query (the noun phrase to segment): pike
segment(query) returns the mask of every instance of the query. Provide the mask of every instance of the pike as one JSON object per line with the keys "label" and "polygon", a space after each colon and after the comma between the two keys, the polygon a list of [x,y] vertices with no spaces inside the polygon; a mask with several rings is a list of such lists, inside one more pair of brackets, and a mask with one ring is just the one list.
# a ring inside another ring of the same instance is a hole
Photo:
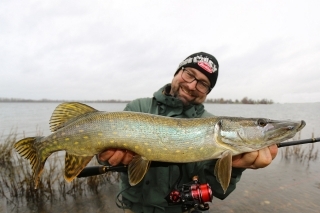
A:
{"label": "pike", "polygon": [[291,138],[306,125],[304,121],[280,121],[263,118],[223,117],[195,118],[190,119],[180,118],[173,118],[137,112],[102,112],[82,103],[68,102],[57,106],[50,119],[50,128],[53,133],[45,137],[31,137],[25,138],[15,143],[14,147],[19,154],[30,161],[33,172],[34,185],[36,189],[47,158],[54,152],[65,150],[65,178],[69,183],[79,174],[95,155],[107,149],[116,148],[130,150],[136,153],[128,167],[129,184],[136,185],[141,181],[147,172],[152,161],[183,163],[201,161],[211,159],[218,159],[214,171],[216,176],[224,191],[229,187],[232,165],[232,156],[261,149],[268,146],[279,143]]}

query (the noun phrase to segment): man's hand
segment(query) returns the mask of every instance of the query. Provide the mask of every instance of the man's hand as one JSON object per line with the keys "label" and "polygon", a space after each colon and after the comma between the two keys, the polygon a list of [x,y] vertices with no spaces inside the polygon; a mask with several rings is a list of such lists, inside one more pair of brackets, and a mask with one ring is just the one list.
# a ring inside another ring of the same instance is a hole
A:
{"label": "man's hand", "polygon": [[135,153],[132,152],[128,150],[118,149],[108,149],[98,154],[98,157],[99,161],[103,161],[101,162],[107,161],[110,165],[115,166],[121,163],[125,165],[129,164],[135,154]]}
{"label": "man's hand", "polygon": [[256,169],[263,168],[269,165],[276,156],[278,151],[278,149],[277,145],[273,145],[257,151],[241,154],[233,157],[233,159],[232,166],[236,168],[247,168]]}

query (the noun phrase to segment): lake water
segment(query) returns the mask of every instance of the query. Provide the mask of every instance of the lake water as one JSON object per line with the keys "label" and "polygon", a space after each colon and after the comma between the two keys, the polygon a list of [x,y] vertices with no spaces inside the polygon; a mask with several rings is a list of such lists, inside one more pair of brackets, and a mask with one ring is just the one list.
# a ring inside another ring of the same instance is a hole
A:
{"label": "lake water", "polygon": [[[305,128],[302,131],[302,138],[310,138],[314,132],[315,136],[320,135],[320,129],[319,125],[320,117],[320,103],[302,103],[300,104],[283,104],[261,105],[223,104],[206,104],[206,109],[215,115],[220,116],[230,116],[253,117],[263,117],[275,119],[305,120],[307,124]],[[12,129],[19,134],[24,134],[27,136],[31,136],[40,131],[45,135],[50,134],[49,125],[49,120],[53,111],[58,104],[59,103],[0,103],[0,135],[8,135]],[[125,107],[126,103],[89,103],[87,104],[101,111],[121,111]]]}
{"label": "lake water", "polygon": [[[277,157],[271,165],[264,169],[254,170],[246,170],[235,191],[223,201],[214,198],[209,212],[286,212],[290,213],[311,212],[320,212],[320,168],[319,159],[308,161],[293,157],[285,160],[281,152],[284,148],[281,149]],[[230,105],[206,104],[206,109],[210,112],[218,116],[264,117],[274,119],[306,120],[307,125],[295,139],[307,139],[313,137],[320,137],[320,103],[303,103],[299,104],[248,105]],[[0,103],[0,136],[5,137],[12,132],[18,133],[18,140],[24,136],[33,136],[40,133],[44,135],[50,134],[49,125],[49,120],[52,112],[59,103]],[[93,209],[100,209],[95,212],[121,212],[114,203],[116,186],[111,186],[110,191],[112,193],[107,196],[99,196],[104,200],[91,202],[90,208],[83,205],[78,210],[79,203],[68,203],[68,212],[89,212]],[[87,104],[101,111],[120,111],[125,107],[125,103],[89,103]],[[60,208],[56,205],[56,212],[65,212],[66,204],[61,204]],[[316,143],[315,150],[319,150],[319,144]],[[311,146],[303,145],[307,148]]]}

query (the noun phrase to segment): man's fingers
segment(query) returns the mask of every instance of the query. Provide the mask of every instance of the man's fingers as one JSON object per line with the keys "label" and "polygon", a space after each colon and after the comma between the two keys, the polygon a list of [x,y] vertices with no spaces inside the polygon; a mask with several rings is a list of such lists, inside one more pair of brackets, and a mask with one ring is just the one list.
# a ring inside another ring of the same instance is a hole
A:
{"label": "man's fingers", "polygon": [[265,148],[258,151],[258,155],[255,161],[252,166],[253,169],[262,168],[266,167],[267,166],[271,163],[273,159],[270,151],[268,147]]}
{"label": "man's fingers", "polygon": [[238,168],[249,168],[254,169],[263,168],[269,165],[276,156],[278,152],[278,148],[276,144],[271,146],[267,147],[260,150],[242,154],[240,155],[234,156],[233,159],[232,166]]}
{"label": "man's fingers", "polygon": [[258,156],[258,151],[254,151],[254,152],[245,153],[241,155],[234,156],[233,159],[232,166],[238,168],[252,168],[252,166]]}
{"label": "man's fingers", "polygon": [[102,152],[98,155],[99,161],[108,161],[113,154],[115,153],[116,149],[109,149],[107,150]]}
{"label": "man's fingers", "polygon": [[110,165],[115,166],[121,163],[125,165],[126,165],[130,163],[135,153],[128,150],[116,149],[108,149],[110,150],[106,150],[98,154],[98,158],[100,162],[107,161]]}
{"label": "man's fingers", "polygon": [[122,162],[122,160],[124,157],[126,153],[124,150],[116,150],[113,154],[109,159],[108,161],[110,165],[115,166]]}
{"label": "man's fingers", "polygon": [[278,146],[277,145],[273,145],[268,147],[270,151],[272,157],[272,161],[277,155],[278,151]]}
{"label": "man's fingers", "polygon": [[130,163],[134,155],[134,153],[130,151],[127,151],[124,156],[122,160],[122,164],[126,165]]}

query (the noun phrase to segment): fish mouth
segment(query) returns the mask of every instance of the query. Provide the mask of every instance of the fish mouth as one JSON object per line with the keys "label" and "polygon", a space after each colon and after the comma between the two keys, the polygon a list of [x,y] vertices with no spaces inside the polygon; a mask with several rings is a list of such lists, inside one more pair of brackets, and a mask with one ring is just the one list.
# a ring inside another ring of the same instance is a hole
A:
{"label": "fish mouth", "polygon": [[292,138],[296,133],[300,131],[305,127],[306,123],[304,120],[298,121],[283,121],[279,122],[271,120],[270,119],[269,124],[271,124],[274,126],[271,128],[266,130],[266,134],[268,138],[275,142],[277,141],[278,143],[285,140]]}
{"label": "fish mouth", "polygon": [[306,122],[303,120],[301,120],[301,123],[297,130],[298,131],[302,130],[306,125]]}
{"label": "fish mouth", "polygon": [[[301,120],[300,125],[297,127],[296,132],[300,131],[301,130],[305,127],[306,123],[304,120]],[[295,126],[293,125],[289,125],[291,126],[287,126],[286,129],[289,130],[294,130],[295,128]]]}
{"label": "fish mouth", "polygon": [[283,128],[287,130],[295,130],[297,132],[301,130],[305,127],[306,123],[304,120],[302,120],[298,123],[299,122],[294,122],[289,125],[285,124],[287,123],[282,123],[286,125],[283,127]]}

